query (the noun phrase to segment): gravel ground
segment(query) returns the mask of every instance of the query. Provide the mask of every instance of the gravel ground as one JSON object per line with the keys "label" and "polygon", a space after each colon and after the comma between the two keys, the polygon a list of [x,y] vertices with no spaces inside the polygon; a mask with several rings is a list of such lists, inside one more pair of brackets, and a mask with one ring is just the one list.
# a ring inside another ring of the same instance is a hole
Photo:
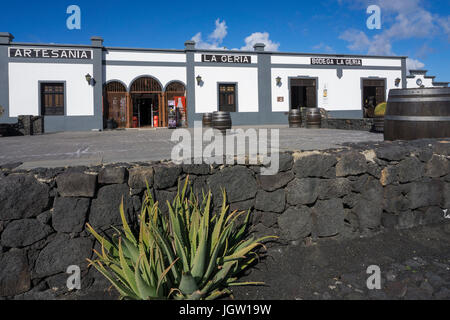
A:
{"label": "gravel ground", "polygon": [[[370,238],[341,241],[323,239],[320,244],[277,246],[273,246],[268,249],[267,256],[252,272],[240,281],[264,281],[267,286],[251,287],[238,287],[234,289],[235,299],[249,299],[268,300],[272,299],[295,300],[418,300],[426,299],[450,300],[450,223],[437,225],[420,227],[413,229],[388,232]],[[368,277],[367,268],[372,265],[380,266],[381,273],[381,289],[369,290],[366,285]]]}
{"label": "gravel ground", "polygon": [[[171,141],[171,135],[178,130],[158,129],[149,129],[147,130],[130,130],[95,132],[64,132],[39,136],[17,137],[6,137],[0,138],[0,165],[19,162],[23,163],[20,169],[30,169],[40,167],[59,167],[63,166],[96,165],[107,163],[147,161],[157,161],[171,158],[172,149],[177,144]],[[320,150],[339,147],[344,143],[370,141],[379,141],[383,139],[382,135],[368,132],[325,129],[292,129],[282,126],[267,126],[263,128],[279,129],[279,147],[279,151],[290,150]],[[193,128],[188,130],[193,137]],[[240,127],[246,130],[251,127]]]}

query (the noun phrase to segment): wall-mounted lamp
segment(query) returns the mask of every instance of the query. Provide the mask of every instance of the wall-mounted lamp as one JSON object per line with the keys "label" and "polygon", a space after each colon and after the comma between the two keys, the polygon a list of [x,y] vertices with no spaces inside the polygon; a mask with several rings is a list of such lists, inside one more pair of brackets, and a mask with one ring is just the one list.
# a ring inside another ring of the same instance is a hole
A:
{"label": "wall-mounted lamp", "polygon": [[202,78],[199,74],[196,78],[198,86],[199,85],[200,86],[202,82]]}
{"label": "wall-mounted lamp", "polygon": [[276,80],[276,84],[277,86],[281,86],[282,83],[281,82],[282,78],[281,80],[281,77],[277,77]]}
{"label": "wall-mounted lamp", "polygon": [[395,81],[395,86],[398,87],[400,83],[401,79],[400,78],[396,78]]}
{"label": "wall-mounted lamp", "polygon": [[89,85],[95,85],[95,80],[89,73],[87,74],[86,74],[85,78]]}

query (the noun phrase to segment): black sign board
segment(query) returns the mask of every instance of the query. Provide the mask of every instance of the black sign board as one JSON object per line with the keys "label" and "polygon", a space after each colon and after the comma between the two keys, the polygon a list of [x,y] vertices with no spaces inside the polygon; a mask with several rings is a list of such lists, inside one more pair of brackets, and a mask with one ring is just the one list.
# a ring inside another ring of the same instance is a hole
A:
{"label": "black sign board", "polygon": [[74,59],[91,60],[93,57],[92,50],[77,49],[55,49],[33,48],[9,48],[9,57],[14,58],[44,58],[51,59]]}
{"label": "black sign board", "polygon": [[223,63],[230,63],[247,64],[251,64],[252,62],[252,57],[250,56],[229,55],[209,55],[206,54],[202,55],[202,62]]}
{"label": "black sign board", "polygon": [[314,65],[333,65],[352,66],[362,66],[362,59],[350,58],[335,58],[321,57],[317,57],[315,58],[311,58],[311,64]]}

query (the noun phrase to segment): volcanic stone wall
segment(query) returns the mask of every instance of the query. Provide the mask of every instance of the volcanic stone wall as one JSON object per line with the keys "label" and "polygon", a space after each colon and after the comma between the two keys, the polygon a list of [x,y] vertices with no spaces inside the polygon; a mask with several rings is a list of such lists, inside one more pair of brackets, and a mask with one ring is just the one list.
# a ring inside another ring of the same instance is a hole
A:
{"label": "volcanic stone wall", "polygon": [[[279,235],[281,245],[307,245],[333,236],[336,240],[370,236],[394,228],[409,228],[425,224],[438,223],[444,220],[450,207],[450,139],[407,142],[350,145],[334,150],[284,153],[280,155],[280,172],[273,176],[259,175],[261,167],[252,165],[176,165],[169,163],[141,163],[88,167],[41,169],[26,171],[14,169],[19,164],[2,166],[0,173],[0,299],[112,299],[117,297],[107,281],[93,268],[89,268],[85,259],[93,256],[93,248],[100,249],[85,227],[87,221],[96,229],[111,235],[111,225],[120,226],[119,205],[122,199],[130,221],[135,223],[137,214],[140,210],[147,181],[163,212],[167,212],[166,201],[175,198],[178,180],[184,181],[189,174],[193,192],[200,195],[202,190],[211,190],[215,209],[222,204],[221,188],[226,188],[231,210],[253,210],[252,231],[260,235]],[[82,270],[82,290],[69,293],[65,285],[69,275],[65,273],[69,265],[79,265]]]}

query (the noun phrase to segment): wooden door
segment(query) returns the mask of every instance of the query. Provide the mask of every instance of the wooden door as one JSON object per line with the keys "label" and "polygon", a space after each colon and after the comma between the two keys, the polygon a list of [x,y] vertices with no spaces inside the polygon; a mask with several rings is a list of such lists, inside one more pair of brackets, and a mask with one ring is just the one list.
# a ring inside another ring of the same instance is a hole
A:
{"label": "wooden door", "polygon": [[316,87],[306,87],[306,104],[308,108],[316,108],[317,106]]}
{"label": "wooden door", "polygon": [[113,119],[116,123],[119,128],[127,128],[127,100],[126,93],[122,93],[108,92],[107,95],[107,119]]}

